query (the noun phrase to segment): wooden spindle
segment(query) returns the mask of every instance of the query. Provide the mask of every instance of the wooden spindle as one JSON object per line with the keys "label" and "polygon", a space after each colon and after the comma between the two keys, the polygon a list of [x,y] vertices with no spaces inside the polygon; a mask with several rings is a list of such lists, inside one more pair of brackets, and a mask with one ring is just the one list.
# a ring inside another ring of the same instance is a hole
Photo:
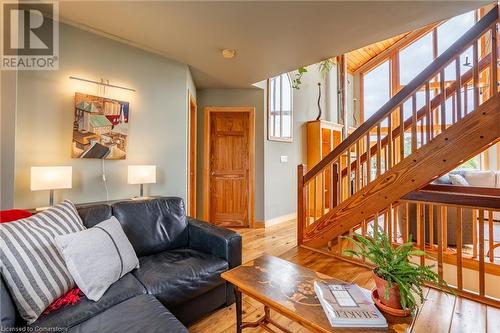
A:
{"label": "wooden spindle", "polygon": [[332,187],[331,196],[331,209],[332,209],[337,206],[339,202],[338,200],[339,192],[338,194],[339,186],[339,172],[338,163],[332,163],[332,171],[331,178],[332,182],[331,189]]}
{"label": "wooden spindle", "polygon": [[370,131],[368,131],[368,133],[366,136],[366,140],[367,150],[366,155],[367,153],[367,184],[371,182],[371,150],[370,135]]}
{"label": "wooden spindle", "polygon": [[442,211],[441,207],[437,207],[437,226],[438,248],[438,273],[441,278],[443,277],[443,235],[442,237],[443,232],[442,228],[443,222],[442,215]]}
{"label": "wooden spindle", "polygon": [[411,133],[411,153],[415,153],[417,149],[417,111],[416,94],[413,94],[412,99],[412,112]]}
{"label": "wooden spindle", "polygon": [[392,127],[392,118],[390,114],[388,118],[388,126],[387,145],[387,152],[388,158],[386,161],[386,169],[388,169],[392,168],[393,164],[393,146]]}
{"label": "wooden spindle", "polygon": [[313,197],[314,197],[313,206],[314,211],[313,214],[313,221],[316,221],[317,219],[317,205],[318,201],[317,194],[317,176],[315,176],[313,182],[314,186]]}
{"label": "wooden spindle", "polygon": [[320,217],[325,213],[326,203],[326,189],[325,182],[326,178],[325,171],[322,171],[320,175],[321,175],[320,182],[321,180],[320,188],[321,206]]}
{"label": "wooden spindle", "polygon": [[410,239],[410,215],[409,217],[410,212],[409,205],[406,201],[403,205],[403,222],[405,230],[404,231],[403,239],[405,243],[409,241]]}
{"label": "wooden spindle", "polygon": [[462,250],[463,246],[462,241],[462,208],[458,207],[456,210],[455,237],[456,241],[457,253],[457,266],[456,270],[457,274],[457,289],[462,291],[463,287],[463,282],[462,269],[463,261]]}
{"label": "wooden spindle", "polygon": [[479,240],[479,295],[484,297],[485,293],[485,269],[484,246],[484,211],[483,209],[479,209],[479,236],[478,234]]}
{"label": "wooden spindle", "polygon": [[347,188],[348,192],[347,197],[348,198],[352,195],[353,191],[352,186],[352,179],[351,160],[351,147],[348,147],[347,152]]}
{"label": "wooden spindle", "polygon": [[393,242],[392,232],[393,228],[392,222],[393,224],[392,213],[392,206],[393,205],[389,204],[388,209],[386,213],[387,227],[387,231],[388,237],[391,243]]}
{"label": "wooden spindle", "polygon": [[443,247],[444,251],[447,251],[448,247],[448,241],[447,236],[448,232],[447,227],[448,229],[448,209],[445,205],[441,207],[442,211],[442,224],[443,222],[442,229]]}
{"label": "wooden spindle", "polygon": [[494,231],[493,216],[493,212],[492,210],[488,210],[488,219],[489,243],[489,260],[492,264],[494,261]]}
{"label": "wooden spindle", "polygon": [[[423,208],[421,203],[417,203],[416,206],[416,213],[417,233],[416,242],[420,250],[425,250],[425,230],[424,219]],[[420,256],[420,265],[424,266],[425,262],[425,258],[424,256]]]}
{"label": "wooden spindle", "polygon": [[446,101],[447,95],[446,97],[445,80],[445,73],[443,68],[440,73],[440,83],[441,103],[440,107],[441,109],[441,132],[444,132],[446,129]]}
{"label": "wooden spindle", "polygon": [[478,218],[476,209],[473,209],[472,212],[472,228],[473,248],[473,258],[476,258],[478,254],[477,250],[478,248],[477,229],[477,218]]}
{"label": "wooden spindle", "polygon": [[429,82],[426,82],[425,87],[425,96],[426,116],[426,121],[427,133],[426,131],[427,138],[427,142],[431,141],[433,131],[432,122],[431,102],[430,101],[430,86]]}
{"label": "wooden spindle", "polygon": [[463,111],[464,115],[468,114],[469,110],[468,109],[468,83],[465,83],[463,87],[464,87],[464,96]]}
{"label": "wooden spindle", "polygon": [[473,44],[473,104],[474,108],[472,109],[476,110],[479,105],[479,78],[478,57],[478,45],[476,40]]}
{"label": "wooden spindle", "polygon": [[304,233],[306,220],[307,217],[305,204],[307,199],[307,188],[304,183],[304,176],[306,172],[305,165],[301,164],[299,166],[298,164],[297,175],[298,180],[297,185],[297,200],[298,198],[297,207],[297,241],[300,246],[303,242]]}
{"label": "wooden spindle", "polygon": [[404,109],[403,104],[401,104],[399,110],[400,110],[399,115],[400,119],[399,123],[400,133],[400,148],[399,161],[401,161],[404,159],[405,151],[404,152],[405,143],[404,136],[405,138],[404,121]]}
{"label": "wooden spindle", "polygon": [[360,142],[359,139],[356,143],[356,165],[355,178],[355,182],[356,192],[357,192],[362,188],[362,184],[360,184],[360,183],[362,179],[361,169],[360,156]]}
{"label": "wooden spindle", "polygon": [[462,117],[462,109],[461,92],[461,88],[462,86],[461,81],[460,56],[458,56],[455,60],[455,66],[456,80],[455,84],[456,88],[456,92],[455,93],[457,98],[456,102],[457,120],[460,120]]}
{"label": "wooden spindle", "polygon": [[381,173],[381,167],[382,169],[381,162],[381,125],[380,122],[377,126],[377,178],[380,177]]}
{"label": "wooden spindle", "polygon": [[491,80],[490,84],[491,92],[491,96],[494,97],[498,94],[498,40],[497,31],[496,26],[497,28],[497,22],[492,26],[491,33],[491,58],[492,56],[491,65]]}
{"label": "wooden spindle", "polygon": [[429,212],[429,241],[431,249],[434,249],[434,207],[431,203],[428,208]]}

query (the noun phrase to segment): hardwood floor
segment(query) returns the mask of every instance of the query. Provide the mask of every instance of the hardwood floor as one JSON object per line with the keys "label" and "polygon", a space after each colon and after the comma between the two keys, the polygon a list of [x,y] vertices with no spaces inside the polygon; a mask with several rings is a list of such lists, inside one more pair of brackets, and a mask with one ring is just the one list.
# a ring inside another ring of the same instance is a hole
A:
{"label": "hardwood floor", "polygon": [[[301,265],[342,280],[357,283],[361,286],[370,289],[375,286],[371,278],[371,271],[363,267],[323,254],[296,246],[296,221],[290,221],[269,228],[249,229],[234,229],[242,235],[243,241],[243,262],[254,259],[264,253],[270,254]],[[411,319],[404,323],[392,326],[388,332],[405,332],[409,331],[419,333],[464,332],[462,333],[500,332],[500,310],[459,297],[444,294],[431,288],[427,292],[427,299],[422,306],[412,326]],[[221,309],[191,326],[189,330],[194,333],[224,333],[235,332],[235,310],[233,305]],[[243,296],[243,320],[254,321],[263,315],[263,306],[249,297]],[[310,331],[280,315],[272,313],[274,319],[294,332],[305,333]],[[244,333],[267,332],[260,328],[250,329],[243,330]]]}

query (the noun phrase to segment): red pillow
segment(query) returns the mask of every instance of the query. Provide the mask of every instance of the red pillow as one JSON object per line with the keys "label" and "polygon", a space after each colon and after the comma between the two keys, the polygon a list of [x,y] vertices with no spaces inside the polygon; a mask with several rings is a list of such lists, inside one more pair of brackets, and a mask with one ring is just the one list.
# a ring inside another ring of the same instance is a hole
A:
{"label": "red pillow", "polygon": [[64,295],[57,299],[50,305],[46,308],[43,314],[46,315],[58,309],[68,305],[73,305],[77,303],[81,298],[83,294],[80,290],[79,288],[74,288],[69,291]]}
{"label": "red pillow", "polygon": [[6,210],[0,211],[0,223],[2,223],[14,221],[20,219],[26,218],[32,216],[32,215],[29,211],[18,209],[12,209],[10,210]]}
{"label": "red pillow", "polygon": [[[43,313],[45,315],[62,307],[68,305],[72,305],[77,303],[80,299],[83,294],[79,288],[74,288],[69,291],[64,295],[54,301]],[[32,215],[29,211],[18,209],[8,210],[0,211],[0,223],[5,223],[14,221],[32,216]]]}

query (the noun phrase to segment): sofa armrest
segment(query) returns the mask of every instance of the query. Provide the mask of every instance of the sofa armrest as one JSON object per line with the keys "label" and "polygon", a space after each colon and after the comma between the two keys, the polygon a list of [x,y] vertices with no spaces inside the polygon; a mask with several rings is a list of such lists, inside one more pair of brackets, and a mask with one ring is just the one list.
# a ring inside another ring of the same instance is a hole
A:
{"label": "sofa armrest", "polygon": [[214,255],[215,256],[227,260],[230,269],[240,265],[242,261],[242,243],[240,234],[231,230],[213,225],[205,222],[190,218],[188,218],[188,226],[189,248]]}

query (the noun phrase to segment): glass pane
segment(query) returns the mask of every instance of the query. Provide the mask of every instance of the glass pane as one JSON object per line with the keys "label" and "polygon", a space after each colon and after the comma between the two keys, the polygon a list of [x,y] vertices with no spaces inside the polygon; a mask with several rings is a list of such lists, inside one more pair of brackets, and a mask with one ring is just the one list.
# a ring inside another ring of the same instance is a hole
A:
{"label": "glass pane", "polygon": [[475,19],[474,11],[469,12],[452,18],[438,27],[437,29],[438,41],[438,55],[442,54],[449,47],[474,25]]}
{"label": "glass pane", "polygon": [[281,132],[280,128],[281,124],[281,120],[279,115],[277,115],[273,118],[275,118],[274,125],[274,137],[281,137]]}
{"label": "glass pane", "polygon": [[363,83],[364,85],[364,115],[365,121],[373,115],[377,111],[390,99],[390,79],[389,60],[384,62],[369,72],[364,75]]}
{"label": "glass pane", "polygon": [[269,103],[270,111],[272,111],[276,110],[275,105],[275,100],[276,90],[275,92],[276,86],[276,80],[277,79],[273,78],[271,79],[270,80],[269,88],[270,92],[269,95],[270,100]]}
{"label": "glass pane", "polygon": [[432,38],[432,34],[429,33],[402,50],[401,50],[399,55],[400,59],[400,82],[402,86],[407,84],[433,61]]}
{"label": "glass pane", "polygon": [[279,75],[275,80],[275,110],[281,110],[281,80]]}
{"label": "glass pane", "polygon": [[285,110],[291,110],[292,100],[291,83],[288,74],[284,74],[280,77],[282,77],[282,109]]}
{"label": "glass pane", "polygon": [[273,115],[270,115],[269,120],[269,125],[268,123],[269,129],[269,136],[273,137],[275,136],[274,131],[274,124],[275,120]]}
{"label": "glass pane", "polygon": [[291,116],[289,115],[283,115],[283,131],[282,136],[287,138],[291,137]]}

